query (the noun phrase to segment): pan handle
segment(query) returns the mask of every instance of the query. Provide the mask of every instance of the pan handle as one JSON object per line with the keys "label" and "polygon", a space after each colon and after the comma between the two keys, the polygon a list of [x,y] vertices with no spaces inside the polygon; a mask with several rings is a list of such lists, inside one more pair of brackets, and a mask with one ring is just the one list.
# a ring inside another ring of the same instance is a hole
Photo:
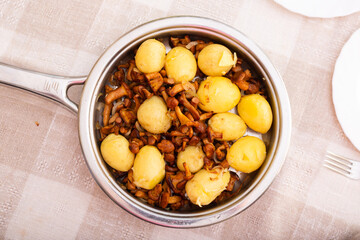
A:
{"label": "pan handle", "polygon": [[76,113],[78,112],[78,105],[69,99],[67,95],[67,92],[70,86],[75,85],[83,84],[88,76],[71,77],[67,77],[47,74],[43,73],[20,68],[5,64],[0,62],[0,83],[16,87],[27,90],[32,92],[46,97],[61,103],[66,106],[71,110]]}

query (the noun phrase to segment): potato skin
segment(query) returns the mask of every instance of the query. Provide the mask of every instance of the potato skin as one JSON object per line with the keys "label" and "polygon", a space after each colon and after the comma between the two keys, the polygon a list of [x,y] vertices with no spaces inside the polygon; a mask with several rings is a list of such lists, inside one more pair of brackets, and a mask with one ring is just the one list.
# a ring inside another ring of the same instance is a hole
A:
{"label": "potato skin", "polygon": [[220,139],[216,138],[217,140],[222,141],[231,141],[236,140],[243,136],[245,133],[247,128],[245,122],[236,114],[228,112],[224,112],[226,113],[220,113],[216,114],[210,118],[209,122],[208,122],[210,127],[216,132],[218,132],[222,133],[222,138]]}
{"label": "potato skin", "polygon": [[245,173],[249,173],[254,171],[258,169],[263,163],[265,159],[266,155],[266,147],[263,141],[257,137],[249,136],[245,136],[234,143],[230,148],[227,154],[226,158],[231,167],[237,170]]}
{"label": "potato skin", "polygon": [[238,105],[237,109],[240,116],[251,129],[260,133],[265,134],[270,128],[272,124],[273,118],[272,110],[267,100],[262,96],[258,94],[249,94],[251,95],[246,95],[242,97]]}
{"label": "potato skin", "polygon": [[230,173],[225,169],[221,167],[217,167],[210,170],[201,169],[200,171],[196,173],[192,179],[187,182],[185,186],[185,190],[191,202],[201,207],[202,206],[210,204],[216,197],[220,195],[223,190],[225,189],[229,182],[230,178]]}
{"label": "potato skin", "polygon": [[142,147],[136,156],[134,161],[133,172],[134,184],[139,187],[146,189],[153,189],[157,184],[161,182],[165,175],[165,162],[160,152],[156,147],[147,145]]}
{"label": "potato skin", "polygon": [[168,114],[168,110],[166,104],[162,98],[158,96],[152,96],[152,97],[144,101],[140,106],[137,112],[137,117],[139,122],[143,128],[152,133],[156,134],[165,133],[171,126],[171,120]]}
{"label": "potato skin", "polygon": [[175,81],[175,83],[178,83],[190,81],[195,77],[197,69],[196,59],[195,58],[191,51],[183,47],[175,47],[170,50],[166,56],[165,63],[165,69],[169,78],[173,78]]}
{"label": "potato skin", "polygon": [[201,147],[195,146],[187,146],[184,151],[179,152],[177,158],[177,164],[178,168],[182,171],[185,171],[183,164],[185,161],[189,168],[190,172],[194,173],[198,171],[203,167],[204,163],[204,159],[205,155]]}
{"label": "potato skin", "polygon": [[129,149],[129,143],[127,139],[121,135],[109,134],[102,142],[100,148],[101,153],[106,163],[113,168],[119,171],[125,172],[131,169],[133,165],[135,156]]}
{"label": "potato skin", "polygon": [[206,80],[202,81],[197,92],[200,101],[199,106],[202,110],[210,112],[211,111],[216,112],[214,113],[226,112],[230,110],[236,106],[240,100],[241,96],[240,90],[236,85],[232,83],[230,79],[223,77],[208,77]]}
{"label": "potato skin", "polygon": [[198,65],[201,71],[205,74],[209,76],[222,76],[226,74],[232,67],[234,63],[233,56],[230,50],[226,47],[220,44],[212,44],[207,46],[201,50],[198,56]]}
{"label": "potato skin", "polygon": [[137,51],[135,58],[135,62],[136,66],[141,72],[146,73],[158,72],[159,71],[163,68],[165,61],[166,51],[165,47],[163,43],[154,39],[148,39],[141,44]]}

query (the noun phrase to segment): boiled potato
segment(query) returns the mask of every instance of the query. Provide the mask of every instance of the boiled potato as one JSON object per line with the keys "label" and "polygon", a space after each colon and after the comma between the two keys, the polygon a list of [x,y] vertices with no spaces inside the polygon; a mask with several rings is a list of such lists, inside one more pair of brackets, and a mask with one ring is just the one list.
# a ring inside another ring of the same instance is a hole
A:
{"label": "boiled potato", "polygon": [[237,170],[245,173],[249,173],[255,171],[261,166],[265,159],[266,155],[266,148],[264,142],[260,139],[256,137],[250,136],[246,136],[236,141],[231,147],[227,154],[226,158],[231,167]]}
{"label": "boiled potato", "polygon": [[119,171],[127,172],[133,165],[135,155],[129,150],[129,143],[127,139],[121,135],[110,134],[103,140],[100,147],[101,153],[106,163],[113,168]]}
{"label": "boiled potato", "polygon": [[201,147],[195,146],[187,146],[184,151],[179,152],[178,156],[177,157],[177,164],[178,168],[182,171],[185,171],[183,164],[185,161],[189,168],[190,172],[194,173],[198,171],[203,167],[204,163],[204,159],[205,155]]}
{"label": "boiled potato", "polygon": [[273,120],[273,116],[271,108],[269,104],[266,99],[262,96],[258,94],[252,94],[250,95],[243,96],[237,108],[240,116],[251,129],[260,133],[264,134],[270,129]]}
{"label": "boiled potato", "polygon": [[205,74],[209,76],[221,76],[226,74],[232,67],[234,63],[233,55],[230,50],[226,47],[222,45],[218,44],[212,44],[207,46],[201,50],[198,56],[198,65],[201,71]]}
{"label": "boiled potato", "polygon": [[183,47],[175,47],[170,50],[167,55],[165,61],[165,69],[169,78],[173,78],[176,83],[191,81],[195,77],[197,70],[197,66],[195,58],[191,51]]}
{"label": "boiled potato", "polygon": [[188,196],[191,202],[201,207],[201,206],[210,204],[216,197],[220,195],[222,191],[226,188],[228,184],[230,179],[230,174],[228,170],[221,167],[216,167],[210,170],[202,169],[194,175],[194,177],[186,183],[185,189]]}
{"label": "boiled potato", "polygon": [[165,175],[165,162],[160,152],[156,147],[147,145],[140,149],[140,150],[137,154],[134,162],[133,171],[134,184],[139,187],[146,189],[153,189],[157,184],[161,182]]}
{"label": "boiled potato", "polygon": [[136,66],[141,72],[146,73],[158,72],[159,71],[163,68],[165,61],[166,50],[164,44],[161,42],[154,39],[148,39],[141,44],[137,51],[135,58],[135,62]]}
{"label": "boiled potato", "polygon": [[216,132],[218,132],[222,133],[222,138],[216,140],[225,141],[231,141],[236,140],[243,136],[245,133],[247,128],[245,122],[236,114],[228,112],[224,112],[226,113],[218,113],[211,117],[208,123],[211,128]]}
{"label": "boiled potato", "polygon": [[149,132],[156,134],[165,133],[171,126],[171,119],[168,114],[168,110],[166,104],[162,98],[158,96],[152,96],[152,97],[144,101],[140,106],[137,112],[137,117],[140,124],[143,128]]}
{"label": "boiled potato", "polygon": [[212,111],[216,113],[222,112],[226,112],[230,110],[237,105],[241,97],[241,94],[239,89],[236,85],[232,83],[230,79],[223,77],[208,77],[206,80],[202,81],[197,92],[200,101],[199,106],[202,110],[207,111]]}

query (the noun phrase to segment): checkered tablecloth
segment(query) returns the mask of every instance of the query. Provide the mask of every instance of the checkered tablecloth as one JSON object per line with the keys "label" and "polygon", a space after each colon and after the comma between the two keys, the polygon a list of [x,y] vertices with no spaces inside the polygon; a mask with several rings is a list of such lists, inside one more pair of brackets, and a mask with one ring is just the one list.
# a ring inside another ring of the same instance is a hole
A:
{"label": "checkered tablecloth", "polygon": [[108,46],[128,30],[140,24],[156,18],[177,15],[188,15],[203,16],[219,20],[236,28],[258,43],[278,69],[285,82],[291,102],[293,125],[291,143],[287,158],[280,173],[266,193],[250,207],[239,215],[219,224],[195,229],[170,229],[150,224],[131,215],[119,207],[106,196],[94,181],[84,161],[77,133],[78,127],[77,116],[60,105],[47,99],[0,84],[0,238],[11,239],[232,239],[360,239],[360,182],[348,179],[325,169],[322,165],[326,149],[360,160],[360,154],[345,136],[337,120],[332,102],[331,82],[334,65],[342,47],[352,33],[360,27],[360,12],[344,17],[327,19],[309,18],[288,11],[270,0],[237,1],[215,0],[159,0],[155,1],[141,0],[126,1],[122,0],[0,0],[0,62],[38,71],[62,75],[86,75],[97,59]]}

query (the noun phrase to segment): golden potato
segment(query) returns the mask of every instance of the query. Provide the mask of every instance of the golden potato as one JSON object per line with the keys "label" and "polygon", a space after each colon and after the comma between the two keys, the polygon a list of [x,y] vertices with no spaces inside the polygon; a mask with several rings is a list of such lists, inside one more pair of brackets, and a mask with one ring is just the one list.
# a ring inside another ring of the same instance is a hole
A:
{"label": "golden potato", "polygon": [[149,73],[156,72],[160,71],[163,67],[165,63],[166,49],[163,43],[154,39],[148,39],[141,44],[136,53],[135,60],[136,67],[142,72],[145,73]]}
{"label": "golden potato", "polygon": [[241,94],[239,89],[236,85],[232,83],[230,79],[223,77],[208,77],[206,80],[202,81],[197,92],[200,101],[199,106],[202,110],[207,111],[212,111],[216,113],[222,112],[226,112],[230,110],[237,105],[241,97]]}
{"label": "golden potato", "polygon": [[189,168],[190,172],[194,173],[198,171],[203,167],[204,163],[204,159],[205,155],[201,147],[195,146],[187,146],[184,151],[179,152],[178,156],[177,157],[177,164],[178,168],[182,171],[185,171],[183,164],[185,161]]}
{"label": "golden potato", "polygon": [[156,134],[165,133],[171,126],[171,119],[168,114],[168,110],[165,101],[161,97],[157,96],[152,96],[152,97],[144,101],[140,106],[137,112],[137,117],[140,124],[143,128],[149,132]]}
{"label": "golden potato", "polygon": [[150,189],[154,188],[157,184],[161,182],[165,175],[165,162],[160,152],[156,147],[147,145],[140,149],[135,158],[133,169],[134,184],[139,187],[146,189]]}
{"label": "golden potato", "polygon": [[260,139],[256,137],[250,136],[246,136],[236,141],[231,147],[227,154],[226,158],[231,167],[237,170],[245,173],[249,173],[255,171],[261,166],[265,159],[266,155],[266,148],[264,142]]}
{"label": "golden potato", "polygon": [[208,123],[211,128],[216,132],[218,132],[222,133],[222,138],[216,140],[225,141],[231,141],[236,140],[243,136],[245,133],[247,128],[245,122],[237,115],[233,113],[227,112],[223,113],[218,113],[211,117]]}
{"label": "golden potato", "polygon": [[218,44],[212,44],[207,46],[201,50],[198,56],[198,65],[201,71],[205,74],[209,76],[221,76],[226,74],[232,67],[234,63],[233,55],[230,50],[226,47],[222,45]]}
{"label": "golden potato", "polygon": [[223,168],[219,166],[209,170],[202,169],[194,175],[194,177],[186,183],[185,189],[188,196],[191,202],[201,207],[201,206],[210,204],[216,197],[220,195],[222,191],[226,188],[229,182],[230,178],[230,174],[228,170]]}
{"label": "golden potato", "polygon": [[271,108],[267,100],[262,96],[258,94],[253,94],[249,95],[246,95],[242,97],[239,104],[237,108],[240,116],[251,129],[260,133],[264,134],[270,129],[273,120],[273,116]]}
{"label": "golden potato", "polygon": [[127,139],[121,135],[109,134],[102,142],[100,148],[101,153],[106,163],[113,168],[119,171],[127,172],[133,165],[135,155],[129,150],[129,143]]}
{"label": "golden potato", "polygon": [[197,66],[195,58],[191,51],[183,47],[175,47],[170,50],[166,56],[165,63],[165,69],[169,78],[173,78],[176,83],[191,81],[195,77],[197,70]]}

